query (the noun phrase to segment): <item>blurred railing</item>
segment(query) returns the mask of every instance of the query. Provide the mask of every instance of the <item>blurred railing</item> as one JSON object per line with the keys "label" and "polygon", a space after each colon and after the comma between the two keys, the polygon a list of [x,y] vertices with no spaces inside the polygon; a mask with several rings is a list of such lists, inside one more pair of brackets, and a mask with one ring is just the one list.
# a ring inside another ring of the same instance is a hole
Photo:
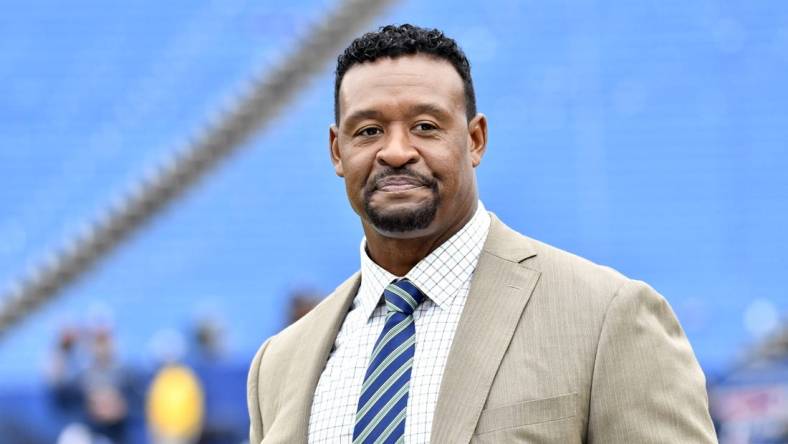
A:
{"label": "blurred railing", "polygon": [[244,142],[279,114],[283,109],[305,85],[363,26],[393,0],[344,0],[313,28],[313,32],[305,37],[280,63],[261,77],[251,81],[246,93],[237,99],[234,105],[171,157],[153,170],[132,187],[131,191],[107,209],[80,234],[68,240],[63,248],[53,253],[31,273],[14,284],[0,298],[0,337],[46,302],[56,297],[62,289],[82,276],[123,242],[206,175],[218,167],[221,162],[242,147]]}

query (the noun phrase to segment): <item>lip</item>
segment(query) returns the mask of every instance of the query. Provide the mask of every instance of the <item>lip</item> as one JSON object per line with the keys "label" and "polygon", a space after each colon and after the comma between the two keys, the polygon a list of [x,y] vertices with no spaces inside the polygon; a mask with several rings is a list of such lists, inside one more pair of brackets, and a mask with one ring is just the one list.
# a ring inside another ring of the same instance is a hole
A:
{"label": "lip", "polygon": [[395,192],[401,192],[424,187],[421,185],[405,184],[407,185],[389,185],[382,187],[378,187],[377,191],[394,193]]}
{"label": "lip", "polygon": [[401,192],[423,187],[425,186],[422,182],[415,178],[407,176],[389,176],[380,180],[376,185],[376,191],[389,192]]}

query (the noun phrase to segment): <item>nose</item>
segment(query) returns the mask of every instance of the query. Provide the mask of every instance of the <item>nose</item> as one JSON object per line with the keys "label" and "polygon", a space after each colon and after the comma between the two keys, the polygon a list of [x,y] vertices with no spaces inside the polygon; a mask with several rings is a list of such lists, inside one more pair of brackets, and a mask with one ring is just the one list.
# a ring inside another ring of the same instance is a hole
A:
{"label": "nose", "polygon": [[417,162],[419,158],[419,152],[412,143],[408,131],[400,128],[391,128],[383,142],[384,144],[377,154],[377,162],[382,165],[397,168]]}

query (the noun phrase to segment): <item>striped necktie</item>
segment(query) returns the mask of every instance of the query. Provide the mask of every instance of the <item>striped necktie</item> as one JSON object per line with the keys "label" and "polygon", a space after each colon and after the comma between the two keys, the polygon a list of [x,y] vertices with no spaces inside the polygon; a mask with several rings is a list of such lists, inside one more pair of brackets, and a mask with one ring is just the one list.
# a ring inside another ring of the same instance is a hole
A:
{"label": "striped necktie", "polygon": [[409,279],[401,279],[388,285],[383,293],[388,310],[385,326],[375,344],[364,380],[358,404],[353,435],[353,443],[394,443],[403,442],[404,436],[406,411],[412,365],[415,352],[415,329],[413,313],[416,308],[426,297]]}

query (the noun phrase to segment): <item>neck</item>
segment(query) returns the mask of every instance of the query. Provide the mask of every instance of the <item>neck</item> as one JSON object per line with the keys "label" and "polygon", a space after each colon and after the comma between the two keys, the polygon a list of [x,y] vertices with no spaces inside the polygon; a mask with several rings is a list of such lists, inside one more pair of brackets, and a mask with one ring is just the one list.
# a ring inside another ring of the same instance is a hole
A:
{"label": "neck", "polygon": [[477,208],[475,200],[464,216],[451,223],[443,229],[435,230],[426,229],[427,233],[410,237],[393,237],[389,234],[380,233],[366,221],[362,220],[362,223],[366,238],[366,245],[367,253],[374,262],[389,272],[400,277],[404,276],[420,261],[445,242],[455,234],[471,220]]}

